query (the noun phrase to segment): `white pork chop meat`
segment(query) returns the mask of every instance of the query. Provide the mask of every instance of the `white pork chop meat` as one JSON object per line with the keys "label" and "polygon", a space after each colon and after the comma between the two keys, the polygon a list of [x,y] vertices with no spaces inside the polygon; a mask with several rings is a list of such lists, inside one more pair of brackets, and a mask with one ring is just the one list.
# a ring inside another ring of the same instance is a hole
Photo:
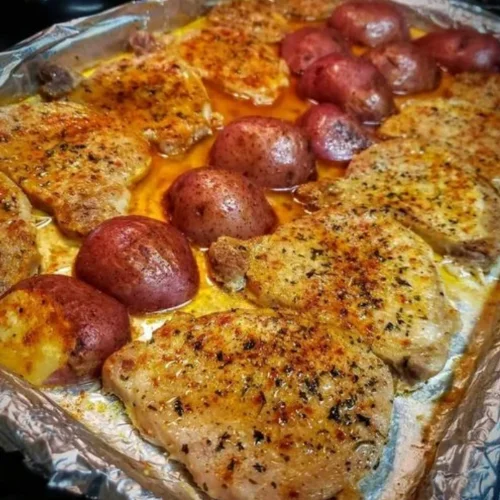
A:
{"label": "white pork chop meat", "polygon": [[463,162],[462,157],[441,144],[431,145],[418,140],[398,139],[380,143],[357,155],[350,164],[345,178],[336,181],[324,180],[300,186],[296,195],[311,211],[342,200],[390,210],[394,217],[420,235],[439,253],[452,255],[467,263],[481,266],[487,272],[500,256],[500,220],[497,215],[500,211],[500,195],[491,184]]}
{"label": "white pork chop meat", "polygon": [[245,241],[222,237],[209,248],[209,258],[214,278],[232,291],[246,289],[247,295],[260,305],[279,308],[286,308],[312,315],[319,321],[327,322],[358,331],[375,353],[390,364],[397,373],[411,384],[427,379],[441,370],[446,360],[450,337],[459,327],[458,314],[445,295],[433,258],[432,250],[421,238],[382,211],[360,206],[337,204],[279,227],[274,234]]}
{"label": "white pork chop meat", "polygon": [[420,138],[433,144],[441,144],[460,158],[463,163],[474,168],[482,175],[491,181],[496,187],[500,187],[500,111],[481,106],[481,100],[473,103],[457,98],[438,98],[434,99],[414,101],[403,107],[399,114],[395,115],[384,122],[379,130],[382,135],[389,138],[406,138],[411,137]]}
{"label": "white pork chop meat", "polygon": [[4,175],[0,173],[0,296],[12,286],[21,280],[35,274],[40,264],[40,256],[37,249],[36,236],[36,228],[33,219],[31,205],[22,191],[9,179]]}
{"label": "white pork chop meat", "polygon": [[104,387],[118,396],[124,403],[132,420],[146,438],[166,448],[174,459],[184,463],[198,485],[211,496],[220,500],[259,500],[296,499],[327,500],[343,491],[353,490],[360,478],[369,473],[377,463],[389,429],[393,391],[393,383],[388,368],[348,331],[326,326],[292,315],[267,311],[249,311],[237,310],[196,318],[180,313],[154,334],[152,343],[133,342],[110,357],[105,364],[103,372]]}
{"label": "white pork chop meat", "polygon": [[168,57],[163,51],[138,57],[129,57],[103,64],[89,77],[83,80],[71,95],[70,99],[92,105],[103,112],[110,113],[120,119],[130,129],[140,133],[158,147],[161,152],[167,155],[176,155],[184,152],[203,138],[212,134],[212,126],[219,126],[220,116],[212,113],[211,103],[203,83],[195,71],[178,58]]}
{"label": "white pork chop meat", "polygon": [[35,206],[53,214],[61,230],[71,236],[83,236],[106,219],[127,213],[130,196],[129,188],[147,173],[150,164],[149,145],[139,136],[125,131],[116,120],[80,104],[60,102],[28,102],[0,108],[0,170],[21,187]]}

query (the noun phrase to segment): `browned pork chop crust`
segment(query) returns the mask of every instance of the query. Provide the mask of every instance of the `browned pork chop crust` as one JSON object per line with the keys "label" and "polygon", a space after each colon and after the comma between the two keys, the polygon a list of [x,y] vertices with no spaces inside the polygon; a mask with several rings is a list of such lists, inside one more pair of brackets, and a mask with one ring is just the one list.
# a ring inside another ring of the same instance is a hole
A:
{"label": "browned pork chop crust", "polygon": [[37,249],[36,238],[36,229],[32,215],[31,205],[22,191],[9,179],[4,175],[0,173],[0,296],[12,286],[21,280],[35,274],[40,263],[40,256]]}
{"label": "browned pork chop crust", "polygon": [[175,459],[185,464],[198,485],[211,496],[223,500],[265,500],[296,498],[327,500],[344,490],[354,488],[359,479],[371,471],[377,461],[389,430],[393,385],[390,374],[384,364],[346,330],[321,325],[297,316],[263,311],[245,311],[241,310],[214,314],[196,319],[187,315],[178,314],[155,334],[152,343],[133,342],[110,357],[103,368],[104,386],[124,402],[133,421],[146,438],[165,447]]}
{"label": "browned pork chop crust", "polygon": [[380,143],[357,155],[350,164],[345,178],[336,181],[325,180],[301,186],[296,193],[298,199],[307,205],[311,211],[341,200],[389,210],[398,220],[421,236],[439,253],[453,255],[469,263],[479,265],[487,271],[497,261],[500,254],[500,196],[493,186],[462,161],[462,156],[442,145],[432,145],[410,139],[399,139]]}
{"label": "browned pork chop crust", "polygon": [[150,165],[149,149],[146,142],[138,136],[124,132],[118,122],[80,104],[59,102],[44,103],[33,102],[8,106],[0,109],[0,172],[4,173],[23,189],[34,205],[54,214],[59,227],[67,234],[80,236],[88,233],[104,220],[127,212],[130,195],[128,187],[144,176]]}
{"label": "browned pork chop crust", "polygon": [[317,320],[329,322],[360,333],[366,342],[403,377],[412,383],[426,379],[440,371],[446,360],[450,336],[459,326],[458,314],[447,299],[434,262],[431,248],[419,237],[385,213],[370,208],[338,204],[279,227],[274,234],[245,241],[222,237],[209,249],[209,258],[215,279],[231,290],[245,290],[251,299],[264,306],[290,309],[314,316]]}

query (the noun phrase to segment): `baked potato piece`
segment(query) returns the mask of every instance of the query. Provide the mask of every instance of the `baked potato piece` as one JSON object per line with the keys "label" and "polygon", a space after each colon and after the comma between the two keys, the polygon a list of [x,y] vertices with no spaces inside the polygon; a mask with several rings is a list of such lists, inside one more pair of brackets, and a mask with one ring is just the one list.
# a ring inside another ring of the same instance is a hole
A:
{"label": "baked potato piece", "polygon": [[304,131],[308,137],[313,151],[317,158],[328,161],[350,161],[354,155],[369,147],[374,141],[372,134],[353,117],[343,111],[333,104],[325,103],[313,106],[300,117],[297,123]]}
{"label": "baked potato piece", "polygon": [[329,102],[337,105],[357,118],[364,123],[371,124],[377,124],[394,112],[395,106],[391,90],[386,80],[376,67],[367,60],[356,58],[352,56],[339,54],[331,54],[321,58],[307,68],[299,82],[298,89],[299,96],[319,102]]}
{"label": "baked potato piece", "polygon": [[404,41],[395,42],[370,50],[364,57],[372,63],[383,75],[394,93],[399,94],[411,94],[421,92],[430,91],[434,89],[438,86],[440,79],[440,70],[435,60],[424,51],[414,44]]}
{"label": "baked potato piece", "polygon": [[290,189],[309,180],[315,176],[315,161],[306,137],[302,130],[292,123],[275,118],[258,116],[247,116],[234,121],[229,124],[219,133],[212,147],[209,157],[209,163],[212,167],[238,172],[262,187],[273,189]]}
{"label": "baked potato piece", "polygon": [[493,35],[480,33],[472,29],[450,29],[429,33],[413,42],[419,47],[437,60],[437,62],[446,68],[452,73],[458,73],[470,71],[475,72],[486,72],[496,73],[500,72],[500,42]]}
{"label": "baked potato piece", "polygon": [[405,18],[401,9],[398,5],[388,1],[362,1],[355,0],[343,3],[335,9],[330,18],[328,24],[339,31],[344,36],[351,41],[370,47],[377,47],[391,42],[409,40],[409,30]]}
{"label": "baked potato piece", "polygon": [[247,239],[252,237],[270,233],[276,224],[277,218],[262,189],[238,173],[225,170],[210,168],[198,168],[184,173],[176,179],[166,194],[165,199],[165,207],[171,219],[172,224],[184,233],[194,242],[203,247],[207,247],[219,237],[224,235]]}
{"label": "baked potato piece", "polygon": [[75,270],[77,277],[104,292],[114,297],[135,313],[143,313],[169,309],[186,303],[196,294],[199,284],[199,275],[194,257],[187,241],[174,227],[161,221],[141,216],[124,216],[107,220],[87,236],[78,254],[75,264]]}
{"label": "baked potato piece", "polygon": [[298,75],[302,74],[311,64],[322,57],[332,53],[340,53],[345,54],[348,50],[348,45],[345,41],[335,30],[322,27],[304,27],[286,36],[281,43],[281,55],[288,65],[291,72]]}
{"label": "baked potato piece", "polygon": [[35,385],[67,385],[99,376],[102,365],[107,357],[126,343],[130,338],[129,320],[126,308],[114,299],[73,278],[60,275],[40,275],[22,281],[13,287],[0,298],[0,364],[16,373]]}

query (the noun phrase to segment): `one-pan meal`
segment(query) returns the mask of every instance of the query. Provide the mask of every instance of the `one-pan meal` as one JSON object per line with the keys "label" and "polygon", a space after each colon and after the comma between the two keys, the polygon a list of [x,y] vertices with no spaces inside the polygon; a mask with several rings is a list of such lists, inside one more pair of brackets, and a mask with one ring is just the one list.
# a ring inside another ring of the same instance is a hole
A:
{"label": "one-pan meal", "polygon": [[456,304],[464,299],[482,305],[492,293],[492,273],[500,255],[500,43],[494,36],[466,28],[423,31],[413,26],[410,10],[387,1],[250,0],[221,3],[190,25],[167,34],[136,32],[129,39],[130,51],[78,74],[49,62],[39,67],[40,95],[0,107],[0,364],[38,387],[71,386],[101,378],[103,390],[118,397],[143,438],[164,448],[172,459],[183,464],[201,491],[219,500],[355,498],[359,482],[376,468],[390,432],[394,396],[413,392],[442,371],[454,336],[472,319]]}

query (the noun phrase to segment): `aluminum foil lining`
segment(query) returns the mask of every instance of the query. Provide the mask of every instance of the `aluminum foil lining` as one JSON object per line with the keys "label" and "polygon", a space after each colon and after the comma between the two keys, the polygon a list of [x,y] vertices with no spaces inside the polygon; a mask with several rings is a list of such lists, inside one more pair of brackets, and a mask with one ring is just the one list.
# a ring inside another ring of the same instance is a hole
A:
{"label": "aluminum foil lining", "polygon": [[[495,285],[500,268],[487,278],[471,276],[451,262],[440,263],[441,272],[455,274],[473,283],[467,294],[450,292],[465,321],[463,329],[454,337],[445,369],[413,393],[395,398],[391,435],[377,471],[360,484],[365,500],[408,498],[414,495],[427,471],[425,484],[417,493],[420,500],[437,499],[500,499],[500,333],[495,320],[478,338],[475,324],[483,304],[473,299]],[[94,498],[149,499],[162,497],[172,499],[202,499],[207,497],[196,488],[184,468],[169,460],[167,453],[143,440],[134,429],[116,399],[102,393],[98,384],[62,389],[40,391],[0,368],[0,446],[9,451],[20,450],[29,465],[50,477],[50,485]],[[96,16],[54,26],[0,55],[0,100],[15,100],[34,93],[37,87],[34,75],[39,63],[47,59],[78,71],[91,65],[95,61],[123,51],[130,34],[137,29],[168,31],[184,25],[204,12],[210,2],[199,0],[160,0],[131,3]],[[444,436],[429,472],[425,467],[425,450],[421,445],[426,426],[431,422],[437,401],[454,386],[454,369],[472,339],[483,344],[483,355],[467,392],[456,413],[451,411],[442,422]],[[500,20],[473,5],[443,0],[399,0],[416,11],[415,22],[429,28],[429,20],[436,26],[468,26],[500,36]]]}

